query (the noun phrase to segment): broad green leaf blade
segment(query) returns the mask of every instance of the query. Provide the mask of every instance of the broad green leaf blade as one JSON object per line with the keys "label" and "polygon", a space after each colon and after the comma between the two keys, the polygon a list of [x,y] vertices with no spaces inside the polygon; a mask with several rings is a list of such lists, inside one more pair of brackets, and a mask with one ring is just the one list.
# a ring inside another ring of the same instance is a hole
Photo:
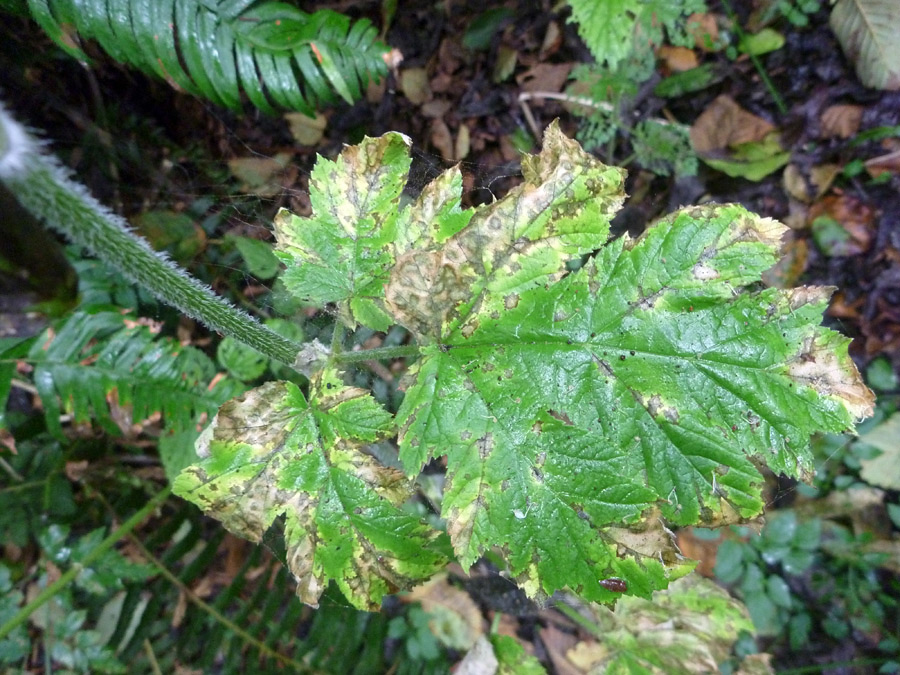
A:
{"label": "broad green leaf blade", "polygon": [[236,30],[243,34],[250,44],[271,51],[276,51],[293,48],[304,35],[306,27],[309,21],[309,15],[286,3],[278,2],[273,2],[256,7],[242,16],[243,21],[236,24]]}
{"label": "broad green leaf blade", "polygon": [[864,85],[878,89],[893,90],[900,89],[900,8],[895,0],[839,0],[835,5],[830,18],[830,24],[847,56],[855,65],[857,74]]}
{"label": "broad green leaf blade", "polygon": [[375,329],[385,329],[391,324],[382,308],[383,286],[394,260],[390,247],[395,236],[400,196],[409,167],[409,139],[400,134],[392,133],[379,138],[367,138],[358,146],[349,147],[334,161],[319,158],[310,180],[310,196],[314,213],[308,218],[301,218],[282,209],[275,221],[278,256],[287,267],[283,277],[287,289],[301,300],[319,305],[337,302],[341,319],[351,327],[363,322]]}
{"label": "broad green leaf blade", "polygon": [[[398,322],[415,332],[425,343],[452,330],[460,318],[478,306],[502,309],[523,291],[560,278],[569,260],[597,249],[607,241],[610,220],[623,201],[624,170],[607,167],[583,151],[577,143],[565,137],[555,122],[547,129],[541,154],[522,158],[523,183],[499,201],[477,210],[463,229],[454,230],[464,222],[456,220],[425,225],[427,214],[443,212],[446,202],[442,188],[428,194],[413,211],[405,235],[401,227],[399,245],[415,244],[415,248],[403,254],[398,245],[398,258],[385,291],[387,308]],[[446,189],[455,181],[452,175],[442,178]]]}
{"label": "broad green leaf blade", "polygon": [[185,65],[185,69],[189,75],[195,88],[199,90],[203,95],[217,105],[225,105],[212,82],[213,74],[208,72],[205,60],[205,48],[196,37],[203,35],[204,42],[214,47],[211,41],[213,37],[205,34],[202,27],[204,23],[203,15],[207,13],[207,9],[190,2],[175,2],[175,28],[179,47],[179,54]]}
{"label": "broad green leaf blade", "polygon": [[[254,106],[266,113],[271,114],[275,112],[264,91],[263,84],[257,71],[257,67],[253,52],[249,46],[236,41],[234,46],[237,69],[241,85]],[[312,109],[307,106],[299,111],[312,115]]]}
{"label": "broad green leaf blade", "polygon": [[808,437],[817,430],[838,431],[852,428],[855,418],[871,414],[872,400],[847,354],[847,340],[818,326],[830,289],[747,290],[774,261],[783,225],[753,216],[737,205],[684,209],[658,224],[636,242],[625,238],[608,243],[585,268],[555,283],[488,295],[438,336],[441,344],[425,349],[397,417],[401,427],[401,460],[410,474],[435,455],[447,454],[449,482],[441,508],[461,563],[470,564],[489,547],[504,547],[513,572],[530,594],[549,593],[567,584],[587,599],[610,600],[615,594],[597,583],[604,578],[624,578],[629,592],[644,595],[666,583],[664,566],[678,562],[672,546],[645,531],[656,519],[655,508],[670,522],[715,524],[754,517],[763,508],[758,462],[790,476],[808,476],[811,470]]}
{"label": "broad green leaf blade", "polygon": [[152,5],[150,15],[140,14],[144,18],[148,18],[150,22],[134,26],[138,35],[145,35],[149,33],[152,38],[148,44],[153,45],[154,50],[147,53],[147,61],[157,62],[155,69],[161,69],[165,74],[165,78],[187,92],[197,95],[198,90],[190,76],[185,71],[179,58],[179,53],[176,47],[176,22],[179,15],[176,8],[176,0],[162,0]]}
{"label": "broad green leaf blade", "polygon": [[634,0],[610,0],[606,2],[595,2],[591,0],[568,0],[572,11],[571,20],[578,24],[578,32],[582,39],[599,63],[607,63],[612,70],[629,54],[633,46],[635,22],[628,10],[636,7],[639,3]]}
{"label": "broad green leaf blade", "polygon": [[335,101],[338,94],[350,103],[362,96],[362,86],[387,74],[387,65],[382,57],[388,51],[367,19],[352,23],[347,16],[326,9],[309,15],[285,2],[258,0],[220,3],[212,0],[158,0],[149,3],[138,0],[99,0],[88,2],[78,0],[28,0],[29,9],[51,38],[72,56],[86,61],[87,55],[76,45],[79,38],[95,40],[116,59],[161,77],[188,93],[205,96],[219,105],[239,107],[242,86],[253,104],[264,111],[272,113],[272,103],[313,116],[315,106]]}
{"label": "broad green leaf blade", "polygon": [[393,418],[363,390],[344,386],[336,372],[327,370],[312,379],[309,404],[294,384],[269,382],[225,404],[197,444],[200,462],[186,469],[173,484],[175,492],[200,506],[206,513],[218,519],[232,532],[257,542],[279,516],[285,516],[284,534],[287,546],[287,562],[298,583],[297,594],[305,602],[314,606],[330,580],[334,579],[352,604],[361,609],[378,609],[383,595],[409,587],[432,574],[446,562],[435,546],[439,534],[399,507],[411,495],[411,487],[400,472],[380,466],[375,459],[361,450],[362,443],[388,437],[393,431]]}

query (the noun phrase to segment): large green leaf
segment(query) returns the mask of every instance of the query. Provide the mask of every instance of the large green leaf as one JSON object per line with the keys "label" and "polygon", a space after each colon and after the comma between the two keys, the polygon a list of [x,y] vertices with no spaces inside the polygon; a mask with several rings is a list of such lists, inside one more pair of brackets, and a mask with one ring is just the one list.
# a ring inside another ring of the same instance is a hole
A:
{"label": "large green leaf", "polygon": [[900,89],[900,5],[894,0],[837,0],[830,18],[830,24],[847,56],[855,65],[857,74],[864,85],[874,88],[892,90]]}
{"label": "large green leaf", "polygon": [[[870,414],[873,400],[848,356],[846,339],[818,325],[831,288],[766,289],[760,275],[776,261],[783,225],[734,205],[691,207],[667,217],[636,240],[625,237],[607,243],[610,220],[623,201],[624,173],[599,163],[553,125],[547,130],[541,154],[523,158],[523,183],[497,202],[469,210],[460,209],[461,176],[455,167],[442,174],[405,208],[397,208],[409,162],[407,140],[393,133],[346,150],[336,162],[320,160],[311,180],[313,216],[305,220],[281,213],[277,230],[287,285],[309,303],[335,303],[344,322],[381,328],[394,321],[408,328],[417,339],[419,356],[404,381],[405,398],[397,414],[401,464],[410,477],[432,460],[445,456],[447,477],[441,507],[455,552],[465,567],[490,549],[504,554],[513,577],[534,597],[568,586],[587,599],[608,602],[623,593],[647,597],[690,569],[674,545],[666,523],[715,525],[754,518],[762,509],[760,466],[803,479],[811,474],[810,433],[852,429],[855,419]],[[312,378],[309,407],[287,384],[268,385],[246,400],[223,407],[211,442],[199,444],[207,458],[183,475],[176,487],[238,532],[256,540],[278,513],[287,513],[289,546],[300,552],[301,597],[311,602],[325,578],[336,578],[356,604],[373,607],[385,591],[427,574],[439,561],[429,553],[417,560],[393,535],[394,520],[359,521],[372,503],[391,513],[393,499],[377,500],[354,462],[336,463],[335,454],[369,442],[328,397],[376,410],[362,391],[343,387],[330,367]],[[323,565],[309,583],[308,562],[336,557],[319,519],[319,501],[340,492],[343,480],[362,486],[332,511],[349,538],[340,565]],[[419,552],[434,535],[404,520]],[[374,549],[376,561],[399,559],[392,571],[404,578],[393,579],[370,561]],[[236,427],[270,425],[245,437]],[[375,436],[394,433],[385,416]],[[375,589],[358,590],[366,573]],[[364,504],[361,515],[351,509],[354,498]],[[343,356],[324,355],[333,365]]]}
{"label": "large green leaf", "polygon": [[285,516],[284,533],[287,545],[287,562],[298,583],[297,594],[305,602],[314,606],[332,578],[357,608],[377,609],[384,594],[409,587],[429,576],[446,562],[435,544],[439,534],[399,507],[411,495],[411,486],[399,471],[383,467],[360,447],[389,435],[393,429],[393,418],[364,390],[344,386],[336,372],[327,369],[313,377],[309,403],[295,385],[285,382],[269,382],[224,405],[197,444],[201,461],[185,470],[174,483],[174,491],[218,519],[232,532],[258,543],[277,517]]}
{"label": "large green leaf", "polygon": [[[871,408],[871,397],[847,356],[847,340],[817,325],[831,290],[814,288],[783,291],[752,286],[774,262],[783,226],[733,205],[687,208],[660,222],[636,242],[623,237],[606,245],[583,269],[552,284],[546,248],[532,243],[563,240],[558,233],[577,231],[579,249],[603,246],[606,228],[585,228],[619,201],[592,180],[598,195],[590,213],[577,205],[578,190],[564,190],[549,219],[528,218],[534,228],[524,237],[504,218],[495,238],[487,238],[478,226],[492,218],[475,214],[469,227],[447,241],[431,269],[423,259],[409,270],[398,263],[385,294],[397,319],[435,344],[425,347],[398,415],[401,431],[401,460],[412,475],[434,456],[446,454],[449,478],[442,507],[457,554],[466,566],[491,547],[502,546],[519,581],[532,593],[572,586],[588,599],[609,600],[616,593],[597,584],[604,576],[626,579],[629,590],[643,595],[665,583],[660,563],[678,560],[673,547],[651,527],[659,509],[666,520],[679,524],[752,518],[762,510],[760,463],[787,475],[807,477],[812,467],[807,438],[816,430],[846,430]],[[598,164],[551,127],[543,156],[576,181]],[[515,192],[481,212],[529,213],[525,192]],[[410,303],[393,286],[418,288]],[[623,538],[640,539],[626,555]],[[447,279],[459,280],[460,288],[448,287]],[[475,297],[455,301],[467,291]]]}

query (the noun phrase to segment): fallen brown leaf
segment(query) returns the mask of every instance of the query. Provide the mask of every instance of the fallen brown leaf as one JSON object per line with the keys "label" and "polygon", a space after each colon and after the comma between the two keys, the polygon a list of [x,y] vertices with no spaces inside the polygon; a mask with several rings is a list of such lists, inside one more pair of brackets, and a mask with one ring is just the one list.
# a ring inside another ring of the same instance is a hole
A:
{"label": "fallen brown leaf", "polygon": [[845,139],[854,135],[858,132],[863,111],[863,106],[844,104],[837,104],[829,107],[823,111],[821,118],[822,135],[826,138],[836,137]]}
{"label": "fallen brown leaf", "polygon": [[696,45],[702,50],[710,52],[720,49],[718,24],[715,15],[708,13],[694,13],[689,16],[686,23],[688,31],[693,37]]}
{"label": "fallen brown leaf", "polygon": [[661,45],[657,51],[657,55],[663,62],[666,69],[669,73],[676,72],[682,72],[697,67],[699,62],[696,53],[692,50],[686,47],[666,45]]}
{"label": "fallen brown leaf", "polygon": [[681,528],[677,534],[677,544],[682,553],[688,558],[699,561],[694,571],[704,576],[711,578],[715,575],[713,571],[715,565],[717,550],[721,543],[718,539],[713,540],[700,538],[696,536],[693,528]]}
{"label": "fallen brown leaf", "polygon": [[[551,92],[556,93],[561,92],[566,83],[573,67],[573,63],[559,64],[548,64],[542,63],[536,65],[516,77],[517,82],[522,90],[526,92]],[[535,104],[540,105],[539,101],[535,99]]]}
{"label": "fallen brown leaf", "polygon": [[0,428],[0,445],[8,450],[11,454],[16,455],[17,451],[15,439],[7,429]]}
{"label": "fallen brown leaf", "polygon": [[557,51],[563,43],[563,35],[561,30],[557,21],[551,21],[547,26],[542,45],[539,52],[539,59],[542,61]]}
{"label": "fallen brown leaf", "polygon": [[870,159],[865,162],[865,166],[868,173],[874,178],[886,172],[894,173],[895,174],[900,173],[900,148],[889,153]]}
{"label": "fallen brown leaf", "polygon": [[690,130],[691,141],[698,154],[711,154],[744,143],[760,141],[775,128],[771,123],[743,109],[730,96],[722,95],[714,100],[695,121]]}
{"label": "fallen brown leaf", "polygon": [[286,113],[284,116],[288,123],[290,128],[291,134],[298,144],[305,146],[312,147],[316,146],[319,142],[324,134],[327,123],[327,119],[322,113],[317,113],[315,117],[311,118],[302,113]]}
{"label": "fallen brown leaf", "polygon": [[458,130],[456,140],[454,146],[454,152],[453,156],[456,161],[460,161],[468,156],[470,149],[470,132],[469,127],[465,124],[461,124]]}
{"label": "fallen brown leaf", "polygon": [[432,145],[441,155],[446,160],[452,160],[454,156],[454,149],[452,136],[448,126],[442,119],[433,119],[431,126],[430,140]]}
{"label": "fallen brown leaf", "polygon": [[540,630],[540,637],[548,653],[557,675],[581,675],[586,672],[574,664],[568,659],[567,655],[579,642],[575,635],[563,631],[551,624]]}
{"label": "fallen brown leaf", "polygon": [[825,164],[812,167],[809,171],[808,175],[804,175],[801,169],[796,164],[789,164],[785,169],[783,176],[783,184],[787,193],[802,202],[809,203],[819,198],[827,192],[834,180],[841,171],[841,167],[836,164]]}
{"label": "fallen brown leaf", "polygon": [[847,256],[860,254],[869,250],[874,236],[875,211],[868,205],[856,198],[848,195],[841,194],[827,196],[811,206],[808,217],[810,223],[823,216],[837,221],[850,236],[849,240],[843,244],[839,254]]}
{"label": "fallen brown leaf", "polygon": [[441,98],[435,98],[423,104],[420,109],[423,116],[429,118],[441,118],[452,108],[452,102],[449,100]]}
{"label": "fallen brown leaf", "polygon": [[400,88],[408,100],[415,105],[421,105],[431,98],[432,94],[429,84],[429,79],[425,68],[416,67],[401,70],[400,77]]}

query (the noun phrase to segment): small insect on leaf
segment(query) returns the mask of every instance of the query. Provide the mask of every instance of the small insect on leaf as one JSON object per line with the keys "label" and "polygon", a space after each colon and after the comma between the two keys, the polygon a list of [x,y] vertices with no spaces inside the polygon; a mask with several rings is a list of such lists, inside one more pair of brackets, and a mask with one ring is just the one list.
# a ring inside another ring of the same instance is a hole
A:
{"label": "small insect on leaf", "polygon": [[615,577],[612,577],[600,580],[599,583],[604,589],[617,593],[625,593],[628,589],[627,582],[623,579]]}

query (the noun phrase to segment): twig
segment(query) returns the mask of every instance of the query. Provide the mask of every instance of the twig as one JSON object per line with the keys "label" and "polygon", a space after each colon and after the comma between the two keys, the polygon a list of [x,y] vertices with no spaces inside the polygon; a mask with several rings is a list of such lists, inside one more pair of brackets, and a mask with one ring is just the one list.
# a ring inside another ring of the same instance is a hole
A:
{"label": "twig", "polygon": [[145,653],[150,663],[151,669],[154,675],[163,675],[149,639],[145,639],[143,644]]}
{"label": "twig", "polygon": [[4,459],[0,456],[0,467],[11,477],[15,480],[21,483],[25,481],[25,478],[21,475]]}
{"label": "twig", "polygon": [[[149,550],[138,537],[129,531],[128,538],[139,550],[144,557],[150,562],[163,577],[184,594],[187,599],[241,638],[264,654],[294,668],[296,672],[304,672],[311,673],[315,672],[306,665],[276,651],[254,637],[222,614],[218,610],[201,599],[191,590],[172,572],[166,567],[164,563]],[[94,493],[114,517],[115,513],[111,505],[101,493]]]}
{"label": "twig", "polygon": [[609,112],[613,111],[613,107],[610,103],[603,101],[596,101],[587,97],[574,96],[563,93],[544,91],[538,91],[536,92],[524,92],[520,93],[518,100],[520,107],[532,133],[539,143],[542,139],[542,133],[527,102],[533,99],[547,99],[558,100]]}
{"label": "twig", "polygon": [[[779,111],[783,115],[788,112],[788,108],[756,54],[748,51],[748,55]],[[722,0],[722,4],[733,24],[734,30],[740,41],[746,39],[746,34],[742,27],[736,14],[732,8],[728,0]]]}
{"label": "twig", "polygon": [[254,637],[200,598],[192,591],[154,555],[150,552],[136,536],[129,534],[129,538],[137,547],[145,558],[150,561],[161,575],[182,592],[188,600],[234,633],[247,643],[251,645],[265,655],[293,668],[297,672],[315,672],[306,665],[276,651]]}
{"label": "twig", "polygon": [[51,599],[76,578],[81,571],[113,547],[116,543],[129,534],[164,502],[171,495],[171,488],[167,487],[157,494],[143,507],[86,555],[79,563],[73,565],[55,581],[49,585],[0,627],[0,640],[22,624],[38,609]]}

